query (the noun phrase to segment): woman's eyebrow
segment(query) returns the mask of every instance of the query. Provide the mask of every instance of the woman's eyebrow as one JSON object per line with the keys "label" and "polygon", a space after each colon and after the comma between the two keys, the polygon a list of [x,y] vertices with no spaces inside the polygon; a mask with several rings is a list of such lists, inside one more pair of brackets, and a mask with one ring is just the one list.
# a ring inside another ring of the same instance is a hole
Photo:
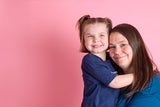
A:
{"label": "woman's eyebrow", "polygon": [[126,42],[125,40],[120,40],[122,41],[119,41],[115,43],[108,42],[110,43],[108,44],[115,45],[113,44],[118,44]]}

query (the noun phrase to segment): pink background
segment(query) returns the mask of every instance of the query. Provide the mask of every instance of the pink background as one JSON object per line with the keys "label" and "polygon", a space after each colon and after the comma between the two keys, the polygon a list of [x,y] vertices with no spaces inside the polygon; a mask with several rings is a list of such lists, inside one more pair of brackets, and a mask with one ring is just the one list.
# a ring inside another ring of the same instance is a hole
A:
{"label": "pink background", "polygon": [[160,58],[160,32],[159,28],[160,24],[160,17],[159,12],[160,8],[159,4],[159,0],[89,0],[1,0],[0,3],[0,107],[80,107],[83,91],[83,84],[80,66],[83,54],[79,52],[80,43],[79,42],[78,31],[75,27],[76,22],[82,15],[89,14],[92,16],[108,17],[112,19],[114,25],[124,22],[130,23],[138,28],[142,35],[146,44],[151,52],[156,63],[160,66],[159,60]]}

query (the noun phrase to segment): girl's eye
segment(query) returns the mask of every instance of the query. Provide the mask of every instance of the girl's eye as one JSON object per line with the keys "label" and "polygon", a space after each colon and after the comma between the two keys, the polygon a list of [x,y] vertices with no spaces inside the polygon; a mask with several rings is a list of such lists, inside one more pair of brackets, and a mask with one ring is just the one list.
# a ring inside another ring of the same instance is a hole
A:
{"label": "girl's eye", "polygon": [[94,37],[91,35],[87,35],[87,39],[88,38]]}
{"label": "girl's eye", "polygon": [[102,33],[100,36],[104,36]]}
{"label": "girl's eye", "polygon": [[90,37],[94,37],[92,36],[87,36]]}

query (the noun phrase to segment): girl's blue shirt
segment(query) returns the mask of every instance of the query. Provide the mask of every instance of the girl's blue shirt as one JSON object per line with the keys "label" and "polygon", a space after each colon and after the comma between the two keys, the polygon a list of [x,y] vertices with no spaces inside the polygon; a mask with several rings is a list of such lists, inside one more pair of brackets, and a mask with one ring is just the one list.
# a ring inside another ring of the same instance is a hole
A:
{"label": "girl's blue shirt", "polygon": [[116,107],[118,97],[119,93],[119,89],[114,89],[109,87],[108,85],[117,75],[117,73],[113,67],[110,61],[109,60],[105,61],[104,61],[100,58],[92,54],[88,54],[83,57],[81,68],[82,68],[84,84],[84,88],[83,99],[81,107]]}

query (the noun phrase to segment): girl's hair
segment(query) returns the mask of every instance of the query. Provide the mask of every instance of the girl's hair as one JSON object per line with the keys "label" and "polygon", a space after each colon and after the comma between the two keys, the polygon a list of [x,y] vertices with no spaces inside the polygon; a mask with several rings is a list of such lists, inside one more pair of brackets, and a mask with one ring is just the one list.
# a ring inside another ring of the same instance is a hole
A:
{"label": "girl's hair", "polygon": [[93,17],[91,19],[90,15],[85,15],[83,16],[77,21],[77,25],[79,30],[79,34],[81,45],[80,51],[84,53],[88,53],[89,52],[86,48],[84,42],[85,42],[84,39],[83,32],[84,34],[84,29],[86,25],[98,23],[102,23],[106,24],[106,27],[108,31],[108,35],[109,33],[109,32],[112,28],[112,23],[111,19],[107,18],[95,17],[97,18]]}
{"label": "girl's hair", "polygon": [[[123,23],[125,24],[120,24],[114,27],[110,32],[110,33],[115,32],[117,32],[123,35],[128,41],[131,47],[133,52],[133,56],[132,61],[129,68],[133,70],[134,74],[134,80],[132,84],[130,86],[130,90],[126,95],[126,97],[128,97],[132,95],[136,92],[141,90],[145,87],[146,87],[149,82],[151,81],[152,77],[153,76],[155,72],[159,72],[157,67],[155,63],[154,63],[152,59],[151,54],[149,54],[149,49],[148,51],[143,40],[138,30],[133,26],[129,24],[127,24]],[[122,69],[118,69],[119,71]]]}

